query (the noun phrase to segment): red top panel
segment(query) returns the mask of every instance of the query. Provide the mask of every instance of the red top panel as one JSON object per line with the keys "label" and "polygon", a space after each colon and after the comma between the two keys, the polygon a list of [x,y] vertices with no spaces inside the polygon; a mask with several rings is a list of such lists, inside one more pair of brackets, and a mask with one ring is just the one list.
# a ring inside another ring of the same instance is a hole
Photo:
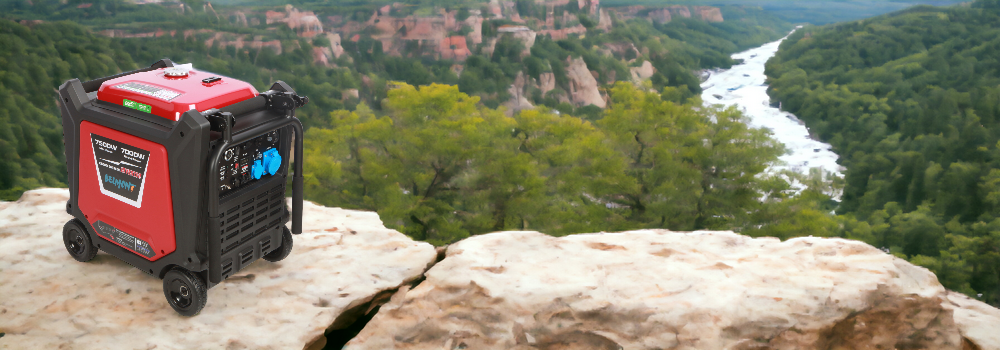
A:
{"label": "red top panel", "polygon": [[[122,105],[176,121],[180,119],[181,114],[192,109],[202,111],[226,106],[258,96],[258,92],[252,85],[239,80],[208,72],[181,68],[163,68],[129,75],[104,82],[98,91],[97,99],[111,103]],[[210,78],[221,78],[217,80],[203,81]]]}

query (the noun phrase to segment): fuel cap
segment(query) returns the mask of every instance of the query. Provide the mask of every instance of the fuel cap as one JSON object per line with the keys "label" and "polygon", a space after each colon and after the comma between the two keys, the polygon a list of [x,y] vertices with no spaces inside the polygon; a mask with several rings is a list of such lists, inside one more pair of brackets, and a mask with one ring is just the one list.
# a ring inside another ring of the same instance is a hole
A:
{"label": "fuel cap", "polygon": [[187,77],[189,73],[188,70],[182,68],[176,67],[165,68],[164,74],[165,76],[170,77],[176,78]]}

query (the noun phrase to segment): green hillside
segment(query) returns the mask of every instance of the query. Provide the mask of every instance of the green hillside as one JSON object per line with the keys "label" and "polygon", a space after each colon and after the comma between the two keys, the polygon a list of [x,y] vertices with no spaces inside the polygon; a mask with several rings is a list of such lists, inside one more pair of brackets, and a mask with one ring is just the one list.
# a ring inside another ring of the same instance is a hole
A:
{"label": "green hillside", "polygon": [[871,19],[798,31],[782,45],[776,57],[768,62],[767,71],[771,84],[770,95],[808,124],[813,134],[834,146],[847,170],[843,201],[836,211],[844,217],[845,235],[871,243],[933,270],[945,286],[1000,305],[1000,121],[1000,2],[989,0],[951,8],[919,7]]}
{"label": "green hillside", "polygon": [[66,170],[63,148],[61,119],[59,115],[55,88],[66,80],[77,77],[85,79],[105,76],[137,67],[127,52],[113,48],[112,40],[93,36],[80,26],[69,23],[52,23],[31,28],[6,20],[0,20],[0,112],[0,153],[5,155],[0,161],[0,198],[7,200],[18,198],[23,190],[44,186],[56,187],[64,186]]}
{"label": "green hillside", "polygon": [[[519,74],[535,78],[544,73],[554,73],[556,89],[548,93],[524,88],[531,103],[593,118],[599,114],[599,109],[567,103],[565,95],[572,89],[564,71],[568,58],[582,58],[588,69],[597,72],[602,92],[617,82],[631,80],[630,68],[648,59],[658,70],[651,80],[657,89],[672,86],[686,98],[700,93],[695,70],[733,65],[729,53],[780,37],[791,25],[754,8],[730,7],[722,9],[729,22],[713,23],[684,18],[657,25],[641,19],[617,19],[605,30],[591,29],[558,41],[542,35],[528,51],[522,43],[495,30],[509,20],[487,20],[483,22],[484,37],[498,39],[492,53],[482,45],[471,47],[472,55],[463,61],[436,58],[421,48],[404,47],[398,55],[379,51],[381,42],[362,30],[357,41],[343,40],[344,54],[328,65],[316,64],[314,48],[329,48],[331,44],[324,35],[309,38],[283,24],[266,24],[264,11],[285,11],[285,7],[259,2],[209,8],[203,2],[187,1],[182,11],[176,3],[138,5],[120,0],[80,2],[0,0],[0,124],[0,149],[11,155],[0,161],[0,199],[16,199],[23,190],[43,186],[61,186],[66,180],[55,88],[69,78],[87,80],[141,67],[164,58],[247,81],[260,89],[282,79],[313,101],[299,113],[307,126],[332,127],[329,112],[354,109],[362,101],[380,114],[390,81],[400,81],[416,85],[439,83],[458,85],[463,92],[477,96],[485,106],[494,107],[511,98],[508,88]],[[351,16],[376,10],[378,4],[366,2],[302,3],[321,15]],[[579,10],[560,18],[568,25],[596,25],[598,16]],[[238,50],[231,43],[256,39],[280,43],[282,53],[268,47]],[[448,9],[429,2],[403,8],[392,16],[403,16],[423,7],[429,13]],[[614,54],[604,49],[609,44],[635,45],[635,51]],[[117,36],[159,32],[157,37],[107,37],[109,29]],[[482,2],[466,1],[453,6],[478,7]],[[238,15],[245,12],[252,23],[239,23]],[[456,63],[464,67],[460,72],[453,70]],[[347,98],[355,90],[360,98]]]}

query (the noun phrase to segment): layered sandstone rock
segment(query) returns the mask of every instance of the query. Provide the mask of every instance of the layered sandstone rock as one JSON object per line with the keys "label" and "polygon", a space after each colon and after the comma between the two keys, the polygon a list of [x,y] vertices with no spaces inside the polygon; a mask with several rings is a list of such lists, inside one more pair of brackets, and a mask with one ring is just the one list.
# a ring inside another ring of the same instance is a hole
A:
{"label": "layered sandstone rock", "polygon": [[331,52],[335,58],[339,58],[345,52],[341,44],[342,37],[337,33],[327,33],[327,38],[330,43]]}
{"label": "layered sandstone rock", "polygon": [[236,25],[244,27],[246,27],[249,25],[246,16],[243,12],[242,12],[237,11],[235,15],[235,19]]}
{"label": "layered sandstone rock", "polygon": [[699,18],[705,21],[710,22],[723,22],[724,20],[722,15],[720,9],[716,7],[704,6],[694,6],[694,10],[698,15]]}
{"label": "layered sandstone rock", "polygon": [[353,99],[355,100],[359,99],[359,90],[357,89],[347,89],[342,91],[342,100],[348,100]]}
{"label": "layered sandstone rock", "polygon": [[654,22],[659,23],[666,23],[672,21],[672,16],[670,10],[665,8],[660,8],[662,9],[657,9],[653,10],[648,13],[647,18]]}
{"label": "layered sandstone rock", "polygon": [[543,95],[548,92],[555,89],[556,84],[555,79],[554,73],[550,72],[541,73],[537,82],[537,86],[541,91]]}
{"label": "layered sandstone rock", "polygon": [[1000,349],[1000,310],[945,290],[932,273],[860,242],[841,239],[797,238],[783,242],[773,238],[752,238],[728,232],[678,232],[649,230],[609,234],[585,234],[557,238],[534,232],[502,232],[472,237],[447,247],[446,258],[426,273],[426,280],[411,290],[402,289],[344,349],[686,349]]}
{"label": "layered sandstone rock", "polygon": [[313,64],[318,65],[329,66],[329,62],[333,55],[329,47],[313,47],[312,51],[313,55]]}
{"label": "layered sandstone rock", "polygon": [[512,115],[522,110],[533,109],[534,107],[527,98],[524,93],[525,92],[526,80],[523,72],[519,72],[515,79],[513,84],[508,88],[508,92],[511,96],[511,98],[503,104],[506,108],[506,115]]}
{"label": "layered sandstone rock", "polygon": [[563,40],[568,38],[571,34],[575,35],[586,34],[586,28],[580,24],[575,26],[566,28],[558,29],[549,29],[538,31],[538,35],[549,35],[552,40]]}
{"label": "layered sandstone rock", "polygon": [[285,13],[273,11],[267,11],[265,14],[266,20],[266,24],[281,23],[285,23],[291,29],[295,30],[300,36],[310,38],[323,33],[323,29],[322,24],[313,11],[300,11],[291,5],[285,5]]}
{"label": "layered sandstone rock", "polygon": [[[244,36],[223,32],[215,32],[212,37],[211,37],[204,42],[206,47],[211,47],[214,45],[221,47],[233,46],[237,49],[242,49],[246,47],[256,50],[259,50],[265,47],[268,47],[274,50],[275,54],[282,54],[282,46],[279,40],[262,41],[262,36],[256,36],[248,43],[244,40]],[[314,50],[314,62],[316,58]]]}
{"label": "layered sandstone rock", "polygon": [[311,345],[321,348],[325,342],[324,333],[332,324],[341,327],[352,320],[345,319],[345,311],[366,306],[374,297],[419,277],[436,256],[435,248],[382,226],[376,213],[326,208],[306,202],[304,210],[304,233],[295,237],[294,248],[289,257],[277,264],[259,260],[209,291],[207,307],[196,317],[181,317],[167,304],[162,291],[162,282],[103,252],[87,263],[77,262],[68,255],[62,241],[62,226],[71,217],[64,212],[68,191],[64,189],[42,189],[26,192],[18,202],[0,202],[0,289],[0,345],[0,349],[301,349]]}
{"label": "layered sandstone rock", "polygon": [[442,59],[457,60],[464,60],[472,54],[467,45],[465,36],[453,36],[443,39],[438,49]]}
{"label": "layered sandstone rock", "polygon": [[666,8],[675,16],[677,16],[686,18],[690,18],[691,16],[690,10],[687,6],[677,5],[673,5]]}
{"label": "layered sandstone rock", "polygon": [[530,55],[530,49],[534,44],[537,36],[536,32],[525,26],[502,25],[497,30],[499,33],[512,35],[513,37],[521,42],[524,49],[521,55],[524,56]]}
{"label": "layered sandstone rock", "polygon": [[632,75],[633,81],[637,82],[651,78],[655,73],[655,69],[648,60],[643,62],[641,66],[637,67],[631,67],[630,70]]}
{"label": "layered sandstone rock", "polygon": [[570,98],[573,103],[579,106],[586,106],[592,104],[603,109],[607,104],[600,92],[597,81],[582,58],[571,58],[567,64],[566,71],[570,86]]}
{"label": "layered sandstone rock", "polygon": [[608,31],[611,29],[613,23],[610,16],[606,10],[601,9],[599,12],[599,20],[597,28],[601,30]]}

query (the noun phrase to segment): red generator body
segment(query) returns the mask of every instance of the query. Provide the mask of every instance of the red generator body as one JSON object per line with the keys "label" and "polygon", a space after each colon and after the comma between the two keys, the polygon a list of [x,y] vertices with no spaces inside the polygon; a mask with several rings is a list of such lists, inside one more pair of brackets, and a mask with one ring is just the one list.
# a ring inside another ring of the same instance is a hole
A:
{"label": "red generator body", "polygon": [[[260,258],[274,262],[284,259],[292,249],[292,234],[301,234],[302,196],[302,125],[293,113],[309,99],[298,95],[286,84],[279,81],[262,94],[246,82],[195,69],[163,59],[146,68],[85,82],[73,78],[59,88],[70,197],[65,210],[75,218],[64,224],[63,241],[70,255],[82,262],[90,261],[100,249],[163,281],[164,294],[169,303],[180,315],[194,316],[207,304],[207,290]],[[292,211],[285,204],[287,177],[292,176]],[[294,151],[294,172],[289,168]],[[291,219],[291,231],[284,225]]]}

